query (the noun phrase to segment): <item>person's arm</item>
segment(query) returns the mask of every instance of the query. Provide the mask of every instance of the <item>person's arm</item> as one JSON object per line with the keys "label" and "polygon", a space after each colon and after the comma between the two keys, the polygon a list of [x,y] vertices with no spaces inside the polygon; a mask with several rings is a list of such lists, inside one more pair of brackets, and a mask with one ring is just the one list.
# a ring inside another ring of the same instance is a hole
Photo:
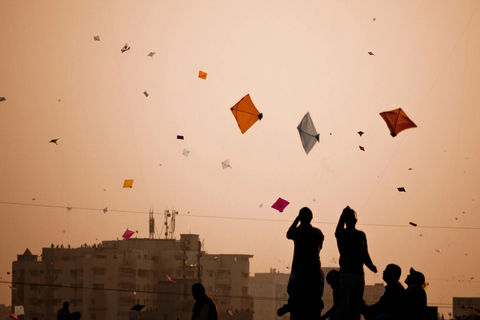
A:
{"label": "person's arm", "polygon": [[338,240],[338,237],[344,229],[345,225],[344,213],[345,209],[344,209],[341,214],[335,231],[335,236]]}
{"label": "person's arm", "polygon": [[286,235],[288,239],[293,239],[296,228],[298,225],[300,221],[300,216],[297,216],[296,218],[288,230]]}
{"label": "person's arm", "polygon": [[377,268],[373,263],[369,254],[368,249],[367,240],[365,234],[362,232],[364,247],[364,262],[365,264],[372,272],[377,273]]}
{"label": "person's arm", "polygon": [[335,305],[333,305],[327,312],[320,317],[320,320],[324,320],[328,319],[335,314],[336,310]]}
{"label": "person's arm", "polygon": [[200,315],[196,318],[192,320],[207,320],[208,318],[209,310],[210,308],[208,304],[204,304],[201,309],[200,311]]}

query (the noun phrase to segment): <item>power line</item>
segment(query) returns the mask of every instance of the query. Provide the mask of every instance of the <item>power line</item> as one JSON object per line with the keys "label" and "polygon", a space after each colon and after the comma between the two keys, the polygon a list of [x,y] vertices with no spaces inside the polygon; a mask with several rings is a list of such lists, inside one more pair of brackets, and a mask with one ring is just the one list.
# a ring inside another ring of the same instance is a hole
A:
{"label": "power line", "polygon": [[[238,220],[249,221],[257,221],[274,222],[291,223],[291,220],[286,220],[262,218],[234,217],[206,215],[198,215],[186,214],[181,217],[190,217],[212,219]],[[66,206],[42,204],[36,204],[16,202],[12,202],[0,201],[0,204],[24,206],[39,207],[63,209],[74,210],[99,211],[104,211],[104,208],[96,208],[80,207]],[[480,230],[480,227],[465,227],[443,226],[419,225],[414,228],[438,229],[461,230]],[[403,225],[395,224],[358,224],[359,226],[382,227],[413,228],[412,226],[407,224]],[[140,214],[148,214],[148,211],[136,211],[130,210],[108,209],[108,212],[110,212]],[[336,222],[315,222],[314,220],[313,224],[336,225]]]}

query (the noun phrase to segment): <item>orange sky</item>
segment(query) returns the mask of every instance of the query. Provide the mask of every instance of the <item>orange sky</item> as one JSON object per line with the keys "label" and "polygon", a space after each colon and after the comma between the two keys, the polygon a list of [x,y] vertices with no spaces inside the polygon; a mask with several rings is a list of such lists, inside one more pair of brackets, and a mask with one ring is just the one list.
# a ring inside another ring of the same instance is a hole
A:
{"label": "orange sky", "polygon": [[[0,7],[0,95],[7,99],[0,103],[0,189],[0,217],[4,241],[0,243],[2,281],[10,281],[11,262],[28,247],[34,255],[52,243],[76,246],[119,238],[127,228],[138,230],[138,237],[148,237],[148,210],[153,207],[160,235],[164,209],[178,209],[176,234],[192,232],[204,239],[206,252],[253,254],[251,272],[267,272],[271,266],[287,273],[294,246],[284,236],[300,207],[309,206],[314,213],[314,223],[326,236],[321,258],[324,266],[335,267],[338,256],[333,230],[343,207],[350,205],[359,213],[359,228],[366,232],[373,261],[381,271],[389,262],[401,265],[404,279],[411,266],[423,272],[429,282],[428,301],[448,313],[454,296],[480,296],[479,254],[480,150],[480,89],[480,1],[338,1],[288,0],[240,1],[201,0],[159,1],[40,1],[5,0]],[[229,109],[248,92],[264,118],[242,135]],[[379,113],[401,107],[419,127],[406,130],[393,139]],[[306,112],[310,112],[321,140],[307,156],[303,150],[296,127]],[[282,214],[270,208],[279,196],[291,202]],[[11,304],[8,284],[0,283],[0,303]],[[380,274],[366,273],[367,283],[382,282]],[[134,179],[133,189],[122,189],[124,179]],[[222,169],[221,162],[229,158],[232,168]],[[208,73],[206,80],[198,78],[199,69]],[[131,49],[126,53],[119,51],[127,42]],[[47,142],[58,137],[58,146]],[[399,193],[396,187],[405,187],[406,193]]]}

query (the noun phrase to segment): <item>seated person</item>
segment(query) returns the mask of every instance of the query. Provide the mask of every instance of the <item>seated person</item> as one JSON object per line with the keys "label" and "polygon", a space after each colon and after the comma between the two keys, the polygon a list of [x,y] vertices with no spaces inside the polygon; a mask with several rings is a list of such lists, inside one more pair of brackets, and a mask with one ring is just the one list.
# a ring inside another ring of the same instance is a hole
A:
{"label": "seated person", "polygon": [[401,269],[398,265],[392,264],[388,264],[383,273],[383,279],[386,283],[384,295],[380,298],[378,302],[370,306],[364,305],[362,308],[361,312],[364,316],[366,320],[397,320],[404,319],[403,315],[405,307],[406,293],[404,288],[399,281],[401,273]]}

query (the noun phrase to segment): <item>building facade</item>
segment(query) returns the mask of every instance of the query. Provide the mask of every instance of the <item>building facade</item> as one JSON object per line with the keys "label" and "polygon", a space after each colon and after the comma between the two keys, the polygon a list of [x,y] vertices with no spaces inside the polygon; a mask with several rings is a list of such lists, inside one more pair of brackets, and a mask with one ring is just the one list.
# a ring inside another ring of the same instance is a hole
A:
{"label": "building facade", "polygon": [[469,320],[480,319],[480,297],[453,297],[453,318],[457,320],[464,320],[462,319]]}
{"label": "building facade", "polygon": [[[12,280],[16,290],[12,290],[12,305],[25,305],[25,319],[55,319],[57,310],[61,308],[64,301],[68,301],[70,305],[70,312],[79,311],[82,315],[82,319],[101,320],[152,319],[173,320],[190,318],[194,302],[191,293],[191,285],[196,282],[202,282],[207,289],[207,293],[220,302],[219,309],[224,311],[253,309],[253,303],[248,304],[248,280],[250,255],[209,255],[202,251],[198,235],[182,234],[180,240],[170,239],[129,239],[105,241],[98,245],[89,246],[85,244],[78,248],[65,248],[53,245],[49,248],[43,248],[41,259],[27,250],[13,262]],[[129,310],[136,305],[145,306],[140,312]],[[217,291],[209,293],[209,288]]]}

